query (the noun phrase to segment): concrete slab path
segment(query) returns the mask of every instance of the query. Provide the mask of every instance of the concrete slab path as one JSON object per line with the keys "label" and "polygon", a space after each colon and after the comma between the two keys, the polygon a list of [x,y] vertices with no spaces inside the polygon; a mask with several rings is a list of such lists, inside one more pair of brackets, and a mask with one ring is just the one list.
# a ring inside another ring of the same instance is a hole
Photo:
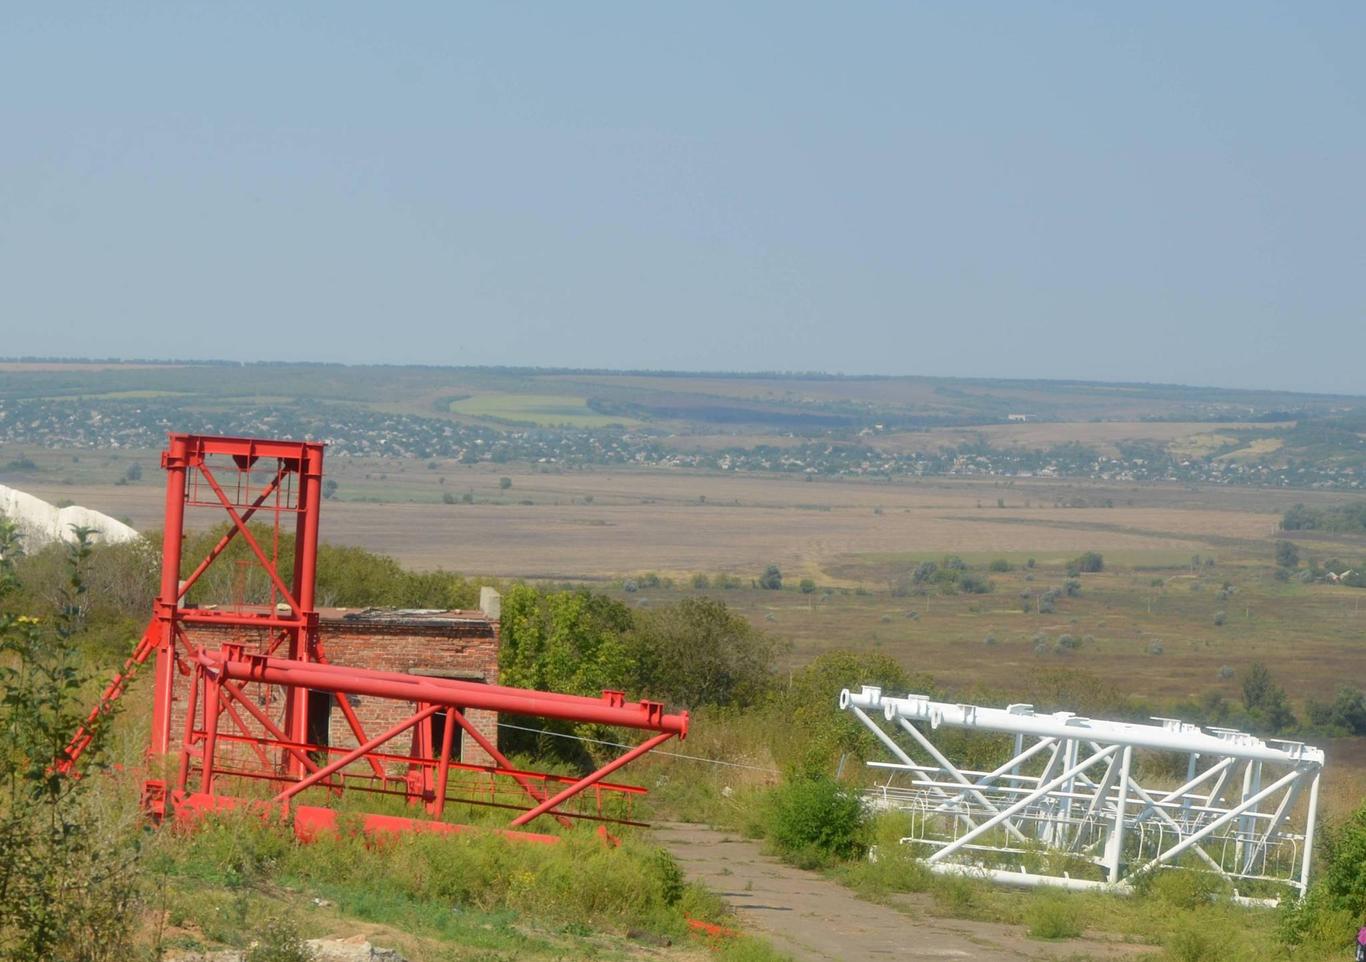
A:
{"label": "concrete slab path", "polygon": [[654,826],[658,841],[673,853],[689,878],[704,883],[732,904],[744,928],[768,939],[774,946],[800,962],[830,962],[834,960],[892,959],[925,962],[929,960],[1030,960],[1129,960],[1148,951],[1145,947],[1091,939],[1045,942],[1027,938],[1022,927],[928,916],[862,900],[846,888],[814,872],[801,870],[761,853],[759,844],[736,835],[694,824],[666,823]]}

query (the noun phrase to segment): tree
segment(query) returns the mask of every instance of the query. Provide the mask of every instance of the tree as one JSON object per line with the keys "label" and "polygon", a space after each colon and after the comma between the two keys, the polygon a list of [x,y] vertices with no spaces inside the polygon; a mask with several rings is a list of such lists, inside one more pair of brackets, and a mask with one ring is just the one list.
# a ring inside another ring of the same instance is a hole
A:
{"label": "tree", "polygon": [[629,609],[617,601],[585,590],[546,592],[524,585],[516,585],[503,596],[499,664],[503,684],[572,694],[597,695],[605,689],[626,689],[632,660],[624,636],[633,623]]}
{"label": "tree", "polygon": [[799,585],[801,593],[806,594],[814,593],[816,589],[816,585],[813,579],[809,578],[802,578]]}
{"label": "tree", "polygon": [[773,639],[730,610],[722,601],[706,598],[686,598],[674,605],[635,613],[635,626],[628,636],[629,653],[635,666],[631,687],[660,699],[692,709],[704,705],[747,707],[758,701],[769,688],[777,645]]}
{"label": "tree", "polygon": [[1092,551],[1088,551],[1078,557],[1072,564],[1079,573],[1096,573],[1103,570],[1103,556],[1099,553]]}
{"label": "tree", "polygon": [[1274,680],[1269,670],[1261,662],[1253,662],[1244,673],[1242,685],[1244,706],[1252,717],[1255,728],[1272,733],[1276,733],[1296,725],[1296,719],[1288,704],[1285,692]]}
{"label": "tree", "polygon": [[325,478],[322,483],[321,491],[323,498],[329,500],[335,497],[339,486],[338,482],[334,479],[330,478]]}
{"label": "tree", "polygon": [[782,586],[782,575],[779,567],[775,564],[768,564],[758,582],[759,587],[768,590],[780,590]]}
{"label": "tree", "polygon": [[1287,569],[1292,569],[1298,566],[1300,558],[1297,546],[1293,542],[1282,540],[1275,543],[1275,561],[1278,566]]}
{"label": "tree", "polygon": [[506,491],[512,487],[512,480],[508,477],[504,476],[499,478],[499,489]]}
{"label": "tree", "polygon": [[787,684],[774,693],[773,707],[784,719],[779,740],[773,747],[776,759],[790,772],[813,774],[831,771],[835,760],[843,753],[858,761],[869,756],[878,748],[874,736],[849,712],[838,708],[838,696],[845,687],[856,691],[863,685],[877,686],[889,694],[899,695],[912,691],[933,696],[935,690],[932,681],[925,675],[910,676],[896,661],[882,654],[838,650],[825,653],[791,674]]}
{"label": "tree", "polygon": [[[68,549],[68,577],[59,607],[49,619],[0,610],[0,828],[0,958],[65,960],[84,962],[129,957],[131,907],[135,897],[135,835],[105,823],[111,816],[92,801],[103,780],[84,776],[102,768],[108,715],[99,716],[87,729],[92,738],[78,764],[65,772],[58,764],[68,740],[85,720],[85,702],[80,695],[87,680],[79,670],[78,647],[86,610],[81,566],[90,554],[90,530],[76,528],[76,540]],[[9,602],[19,589],[14,563],[20,554],[17,529],[0,515],[0,602]]]}

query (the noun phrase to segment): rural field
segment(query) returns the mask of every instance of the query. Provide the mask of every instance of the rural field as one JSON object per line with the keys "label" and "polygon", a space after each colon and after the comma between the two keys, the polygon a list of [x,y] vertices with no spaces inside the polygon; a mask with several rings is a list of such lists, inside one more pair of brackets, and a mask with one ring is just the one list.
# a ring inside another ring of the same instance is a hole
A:
{"label": "rural field", "polygon": [[[387,554],[416,569],[447,569],[477,578],[587,584],[636,608],[665,605],[686,597],[715,596],[783,643],[780,669],[796,669],[827,651],[846,649],[884,654],[963,699],[998,705],[1046,690],[1077,712],[1103,714],[1117,697],[1150,700],[1154,714],[1217,697],[1237,705],[1243,672],[1254,662],[1266,663],[1302,718],[1309,699],[1326,700],[1360,674],[1366,625],[1359,588],[1278,581],[1273,558],[1277,540],[1292,538],[1306,559],[1366,558],[1366,536],[1278,530],[1281,515],[1292,504],[1327,505],[1343,501],[1336,493],[1209,486],[941,479],[910,482],[822,481],[653,470],[577,470],[337,457],[326,465],[338,488],[323,510],[322,539]],[[50,455],[49,470],[75,474],[71,484],[29,484],[30,491],[50,500],[72,499],[153,531],[164,508],[155,452],[126,451],[83,458],[78,464]],[[1366,738],[1330,740],[1324,811],[1345,814],[1366,791]],[[989,579],[989,593],[951,593],[905,584],[917,564],[956,556]],[[1079,594],[1057,598],[1052,611],[1039,611],[1042,593],[1065,586],[1071,560],[1088,550],[1104,556],[1104,571],[1082,575]],[[781,568],[783,590],[764,590],[755,582],[769,563]],[[146,465],[142,481],[115,484],[131,462]]]}
{"label": "rural field", "polygon": [[[1233,698],[1238,684],[1218,673],[1260,659],[1273,666],[1293,696],[1303,698],[1336,684],[1359,664],[1362,621],[1358,589],[1276,582],[1272,560],[1281,514],[1294,503],[1329,504],[1342,500],[1333,494],[1171,485],[933,479],[910,482],[820,481],[668,471],[589,469],[559,472],[399,459],[333,458],[326,468],[339,487],[324,507],[322,538],[391,555],[410,567],[453,570],[472,577],[589,583],[643,606],[695,591],[694,576],[729,576],[721,595],[758,625],[791,643],[787,663],[799,664],[832,647],[875,648],[959,688],[1008,689],[1021,672],[1059,663],[1100,673],[1121,689],[1155,697],[1194,698],[1211,689]],[[27,489],[54,502],[68,499],[104,511],[147,531],[160,525],[162,495],[153,452],[121,452],[79,462],[73,483],[31,483]],[[990,594],[948,594],[897,589],[914,565],[948,555],[984,571],[993,562],[1009,570],[990,572]],[[1081,594],[1061,600],[1053,615],[1021,611],[1021,594],[1062,586],[1070,560],[1088,550],[1103,554],[1105,571],[1084,576]],[[1306,557],[1358,559],[1366,552],[1366,538],[1296,531]],[[1042,658],[1034,649],[1065,634],[1088,639],[1081,647]],[[751,585],[767,564],[779,565],[787,591],[766,591]],[[114,484],[99,477],[121,476],[130,462],[148,466],[142,481]],[[652,584],[630,594],[621,587],[627,580]],[[813,583],[809,594],[796,590],[803,578]]]}

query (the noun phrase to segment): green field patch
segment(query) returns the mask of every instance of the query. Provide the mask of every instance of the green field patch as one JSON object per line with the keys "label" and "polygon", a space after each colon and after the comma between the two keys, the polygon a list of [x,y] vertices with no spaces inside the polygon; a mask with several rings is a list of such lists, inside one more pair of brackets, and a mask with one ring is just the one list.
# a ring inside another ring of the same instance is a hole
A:
{"label": "green field patch", "polygon": [[92,400],[127,400],[148,399],[189,395],[193,392],[180,391],[150,390],[137,389],[91,393],[46,396],[36,399],[49,401]]}
{"label": "green field patch", "polygon": [[604,415],[591,409],[585,397],[567,395],[517,394],[494,393],[471,396],[450,403],[449,409],[454,414],[548,427],[564,426],[585,428],[602,427],[615,424],[626,425],[638,424],[638,420],[617,416]]}

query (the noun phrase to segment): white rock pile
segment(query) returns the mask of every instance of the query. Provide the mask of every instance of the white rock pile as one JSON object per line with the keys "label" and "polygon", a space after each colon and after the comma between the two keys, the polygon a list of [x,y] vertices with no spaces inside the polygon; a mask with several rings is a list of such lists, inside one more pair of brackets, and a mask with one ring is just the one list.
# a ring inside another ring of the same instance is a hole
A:
{"label": "white rock pile", "polygon": [[0,485],[0,512],[18,525],[26,550],[32,551],[57,541],[73,541],[75,527],[90,528],[94,533],[94,540],[104,543],[118,543],[136,540],[140,534],[128,525],[98,511],[76,505],[59,508],[35,496],[11,487]]}

